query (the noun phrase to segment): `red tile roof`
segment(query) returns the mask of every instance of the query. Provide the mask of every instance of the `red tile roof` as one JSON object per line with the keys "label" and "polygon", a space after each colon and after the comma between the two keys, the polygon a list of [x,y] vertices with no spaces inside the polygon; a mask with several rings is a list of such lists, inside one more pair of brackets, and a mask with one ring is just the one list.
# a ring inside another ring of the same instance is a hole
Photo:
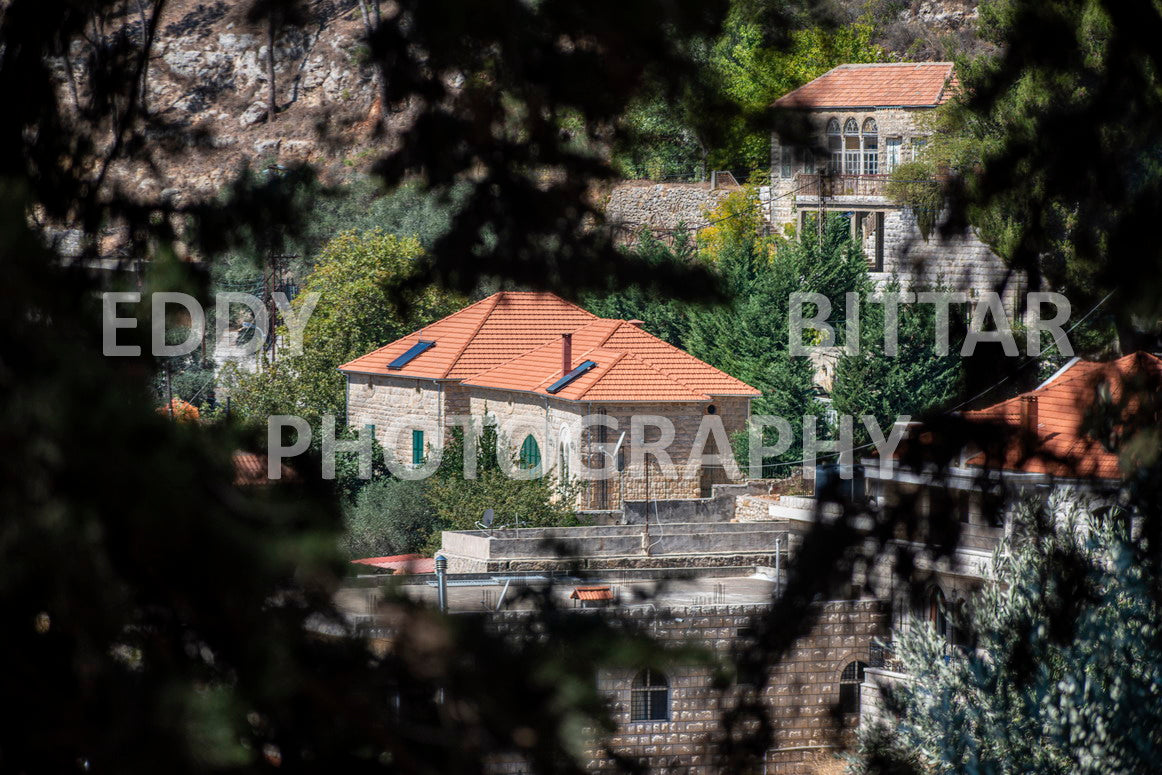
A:
{"label": "red tile roof", "polygon": [[[995,461],[1008,470],[1064,476],[1115,479],[1122,477],[1117,454],[1109,451],[1097,440],[1087,435],[1083,427],[1100,385],[1107,385],[1113,402],[1121,401],[1126,383],[1136,378],[1162,380],[1162,360],[1145,353],[1135,353],[1107,363],[1078,361],[1037,389],[981,410],[966,412],[965,416],[970,419],[998,423],[1020,430],[1022,422],[1022,401],[1024,397],[1036,397],[1036,443],[1022,442],[1015,437],[1003,452],[1003,460]],[[983,453],[968,461],[970,465],[984,465],[985,457]],[[1128,408],[1136,406],[1132,400]]]}
{"label": "red tile roof", "polygon": [[802,109],[905,107],[934,107],[947,101],[959,86],[953,63],[947,62],[929,63],[893,63],[841,65],[776,100],[775,106]]}
{"label": "red tile roof", "polygon": [[[265,485],[277,480],[268,480],[268,458],[265,454],[237,451],[233,455],[233,464],[235,476],[234,484],[238,486],[247,485]],[[295,472],[284,464],[280,468],[282,479],[292,481],[296,478]]]}
{"label": "red tile roof", "polygon": [[397,574],[419,574],[434,573],[434,558],[427,558],[417,554],[405,554],[401,555],[352,560],[352,564],[360,564],[392,571]]}
{"label": "red tile roof", "polygon": [[[713,396],[737,395],[757,398],[761,392],[650,334],[628,321],[600,318],[549,293],[501,292],[489,297],[427,327],[340,367],[342,372],[457,380],[472,386],[536,393],[577,401],[707,401]],[[597,365],[552,395],[547,389],[563,376],[561,334],[572,334],[572,366],[591,360]],[[437,343],[399,370],[387,370],[387,364],[422,339]]]}
{"label": "red tile roof", "polygon": [[574,589],[569,599],[587,601],[609,601],[615,599],[610,586],[579,586]]}

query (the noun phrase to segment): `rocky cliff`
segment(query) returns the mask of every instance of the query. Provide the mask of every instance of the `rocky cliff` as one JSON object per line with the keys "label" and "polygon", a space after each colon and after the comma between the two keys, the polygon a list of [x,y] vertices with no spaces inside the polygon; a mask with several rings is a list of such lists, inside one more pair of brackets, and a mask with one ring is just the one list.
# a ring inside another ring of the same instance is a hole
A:
{"label": "rocky cliff", "polygon": [[[137,165],[118,170],[122,184],[144,195],[166,194],[181,197],[215,192],[244,165],[260,168],[299,161],[313,162],[325,177],[338,178],[365,164],[373,157],[372,134],[380,114],[374,70],[365,63],[361,39],[365,29],[355,0],[313,0],[304,4],[305,13],[299,24],[283,24],[275,36],[274,71],[278,111],[272,122],[268,115],[267,29],[264,23],[247,21],[244,2],[175,0],[167,4],[158,25],[146,79],[146,106],[156,127],[149,131],[159,166]],[[77,43],[69,62],[58,62],[62,83],[85,92],[85,44]],[[142,22],[128,12],[111,34],[140,35]],[[374,140],[377,148],[390,141],[390,133]]]}
{"label": "rocky cliff", "polygon": [[[299,161],[311,161],[326,179],[336,180],[364,167],[393,141],[393,130],[406,120],[406,114],[381,116],[374,70],[367,63],[362,39],[366,28],[358,0],[302,0],[303,15],[295,24],[283,24],[275,36],[274,72],[278,110],[273,122],[268,115],[267,27],[247,19],[245,0],[170,0],[159,21],[146,81],[147,107],[160,127],[150,131],[161,164],[132,166],[119,170],[119,183],[148,197],[163,194],[179,197],[215,192],[244,165],[260,168]],[[918,59],[943,57],[948,46],[971,45],[976,13],[975,0],[884,0],[851,2],[852,10],[872,8],[882,32],[882,45]],[[84,91],[86,50],[78,42],[69,61],[58,62],[62,90]],[[146,20],[127,3],[123,17],[110,20],[104,35],[140,36]],[[382,117],[384,132],[375,132]]]}

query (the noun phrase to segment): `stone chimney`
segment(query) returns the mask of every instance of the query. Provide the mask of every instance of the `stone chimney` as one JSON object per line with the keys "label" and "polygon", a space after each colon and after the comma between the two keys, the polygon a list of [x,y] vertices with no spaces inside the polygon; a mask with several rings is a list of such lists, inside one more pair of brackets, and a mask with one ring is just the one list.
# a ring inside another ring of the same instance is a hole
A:
{"label": "stone chimney", "polygon": [[1034,395],[1024,395],[1020,397],[1020,414],[1021,430],[1027,433],[1036,434],[1039,423],[1038,410],[1038,398]]}
{"label": "stone chimney", "polygon": [[572,362],[571,333],[562,333],[562,376],[569,373],[572,369]]}

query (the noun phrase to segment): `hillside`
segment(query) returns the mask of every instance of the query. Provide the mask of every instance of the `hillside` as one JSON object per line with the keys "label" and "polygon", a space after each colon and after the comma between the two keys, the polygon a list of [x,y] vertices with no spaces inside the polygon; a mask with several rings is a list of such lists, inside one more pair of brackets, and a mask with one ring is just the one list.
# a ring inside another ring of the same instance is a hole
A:
{"label": "hillside", "polygon": [[[158,165],[140,164],[117,170],[119,183],[143,196],[165,195],[180,198],[212,194],[244,165],[259,168],[302,161],[311,162],[326,180],[337,181],[368,165],[377,152],[391,146],[393,130],[407,120],[407,112],[383,117],[373,72],[361,41],[366,29],[357,0],[306,0],[301,23],[285,25],[276,35],[274,72],[279,110],[273,122],[266,120],[268,90],[266,26],[246,20],[246,2],[173,0],[161,16],[147,76],[147,104],[151,117],[163,127],[151,130]],[[971,50],[978,45],[973,34],[977,4],[971,0],[882,0],[870,4],[850,2],[848,14],[870,13],[877,24],[878,43],[902,58],[941,59],[952,50]],[[69,64],[59,63],[61,89],[85,89],[86,44],[76,43]],[[139,39],[144,20],[127,5],[123,17],[110,19],[104,35]]]}

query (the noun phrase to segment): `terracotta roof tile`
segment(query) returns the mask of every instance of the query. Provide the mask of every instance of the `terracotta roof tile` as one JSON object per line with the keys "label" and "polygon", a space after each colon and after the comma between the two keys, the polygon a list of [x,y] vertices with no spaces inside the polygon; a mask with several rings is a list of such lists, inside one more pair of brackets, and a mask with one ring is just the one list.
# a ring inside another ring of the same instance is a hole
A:
{"label": "terracotta roof tile", "polygon": [[[1135,353],[1108,363],[1079,361],[1037,389],[981,410],[966,412],[965,416],[970,419],[998,423],[1019,429],[1022,423],[1022,397],[1036,397],[1036,445],[1015,438],[1004,448],[1000,466],[1008,470],[1064,476],[1115,479],[1122,477],[1118,456],[1085,433],[1084,424],[1087,412],[1093,404],[1098,386],[1103,383],[1109,386],[1111,399],[1120,401],[1125,381],[1136,376],[1148,376],[1154,379],[1162,378],[1162,360],[1145,353]],[[967,461],[971,465],[983,465],[986,461],[983,453]]]}
{"label": "terracotta roof tile", "polygon": [[609,586],[579,586],[574,589],[569,599],[585,601],[610,601],[614,599],[613,592]]}
{"label": "terracotta roof tile", "polygon": [[890,63],[841,65],[776,100],[775,106],[799,109],[897,107],[934,107],[947,101],[959,85],[952,62],[936,62],[932,63]]}
{"label": "terracotta roof tile", "polygon": [[404,554],[400,555],[372,558],[368,558],[352,560],[352,564],[360,564],[391,571],[395,574],[420,574],[435,573],[435,563],[434,558],[428,558],[418,554]]}
{"label": "terracotta roof tile", "polygon": [[[242,451],[235,451],[232,460],[234,471],[234,484],[238,486],[249,486],[270,484],[272,480],[268,479],[268,455]],[[282,463],[280,471],[282,480],[293,481],[297,478],[294,470]]]}
{"label": "terracotta roof tile", "polygon": [[[501,292],[343,366],[339,370],[409,377],[458,379],[468,385],[549,395],[547,388],[562,376],[561,334],[571,333],[573,366],[591,360],[598,364],[553,395],[562,399],[594,401],[708,401],[712,396],[731,395],[757,397],[760,392],[626,321],[600,318],[551,294]],[[422,339],[436,341],[436,345],[399,370],[387,370],[387,364]]]}

